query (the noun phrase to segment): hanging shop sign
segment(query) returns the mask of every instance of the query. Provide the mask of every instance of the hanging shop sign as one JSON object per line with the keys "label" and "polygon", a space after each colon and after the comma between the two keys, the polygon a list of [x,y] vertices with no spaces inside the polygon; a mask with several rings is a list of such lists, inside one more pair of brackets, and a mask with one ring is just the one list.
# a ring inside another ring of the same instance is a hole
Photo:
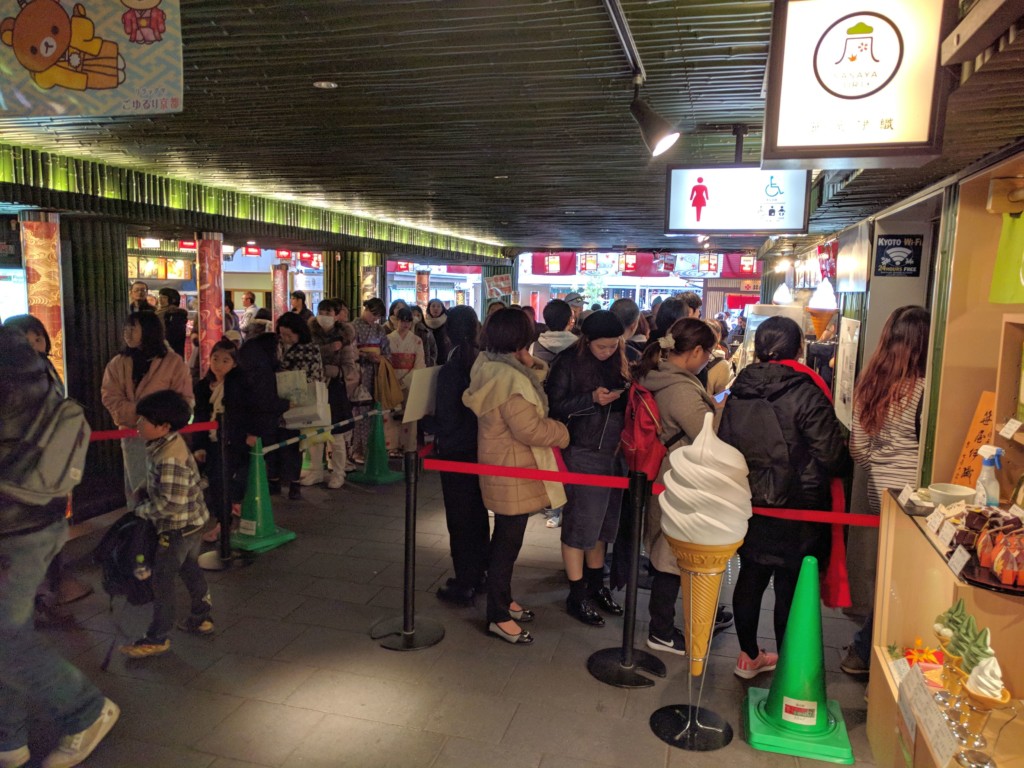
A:
{"label": "hanging shop sign", "polygon": [[667,171],[665,221],[665,233],[669,235],[698,234],[713,232],[746,233],[802,233],[807,231],[810,175],[807,171],[764,171],[752,165],[737,166],[700,167],[670,166]]}
{"label": "hanging shop sign", "polygon": [[876,249],[874,267],[874,276],[885,277],[918,277],[920,273],[924,238],[919,233],[909,235],[879,235],[876,241]]}
{"label": "hanging shop sign", "polygon": [[721,255],[716,253],[679,253],[672,256],[672,263],[676,274],[681,277],[688,278],[718,278],[721,274],[723,260]]}
{"label": "hanging shop sign", "polygon": [[484,279],[485,286],[488,298],[499,298],[512,293],[512,275],[507,273],[490,276]]}
{"label": "hanging shop sign", "polygon": [[182,42],[179,0],[122,3],[109,0],[87,0],[73,3],[54,0],[21,0],[4,5],[12,15],[0,17],[0,69],[5,73],[0,85],[0,97],[5,117],[79,117],[145,115],[181,112],[183,107]]}
{"label": "hanging shop sign", "polygon": [[941,155],[943,119],[949,85],[948,74],[939,67],[939,44],[955,22],[956,3],[952,0],[864,0],[853,7],[830,0],[778,0],[774,6],[762,164],[766,168],[830,168],[916,166]]}

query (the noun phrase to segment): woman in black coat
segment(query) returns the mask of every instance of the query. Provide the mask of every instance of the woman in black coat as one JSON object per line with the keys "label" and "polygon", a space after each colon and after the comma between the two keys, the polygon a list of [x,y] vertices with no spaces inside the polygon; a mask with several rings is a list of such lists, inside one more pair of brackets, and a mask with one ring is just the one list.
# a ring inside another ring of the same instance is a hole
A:
{"label": "woman in black coat", "polygon": [[[850,461],[845,439],[825,383],[812,370],[796,361],[802,346],[802,331],[793,320],[779,316],[766,319],[758,328],[755,337],[755,354],[759,362],[744,368],[735,381],[725,407],[718,436],[742,452],[748,464],[753,506],[821,510],[831,509],[830,478],[846,473]],[[741,566],[734,593],[735,624],[741,650],[734,673],[745,680],[775,668],[779,655],[758,648],[757,629],[763,593],[774,576],[775,601],[774,626],[777,648],[781,648],[802,559],[809,554],[817,558],[823,573],[829,554],[830,528],[825,524],[782,520],[754,515],[739,553]]]}
{"label": "woman in black coat", "polygon": [[[279,368],[279,343],[277,333],[263,333],[245,342],[239,352],[240,366],[243,372],[249,400],[249,408],[246,413],[244,425],[247,445],[254,445],[256,438],[260,438],[264,446],[276,442],[281,417],[289,407],[288,401],[278,396],[277,389],[276,372]],[[280,479],[279,450],[266,455],[267,471],[271,493],[280,492]]]}
{"label": "woman in black coat", "polygon": [[[451,355],[438,374],[435,414],[426,426],[435,434],[434,449],[436,457],[452,461],[477,462],[477,419],[475,414],[463,404],[462,394],[470,385],[470,371],[477,357],[480,324],[474,310],[468,306],[457,306],[447,315],[446,328],[453,347]],[[438,598],[457,605],[470,605],[477,590],[482,587],[487,567],[490,533],[487,509],[483,500],[477,475],[443,472],[440,476],[455,577],[437,591]]]}

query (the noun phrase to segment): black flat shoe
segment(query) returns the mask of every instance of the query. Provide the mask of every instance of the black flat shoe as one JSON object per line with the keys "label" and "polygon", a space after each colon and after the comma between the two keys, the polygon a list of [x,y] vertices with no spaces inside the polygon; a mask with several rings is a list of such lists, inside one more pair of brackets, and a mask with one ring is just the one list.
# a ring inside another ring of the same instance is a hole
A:
{"label": "black flat shoe", "polygon": [[534,621],[535,616],[534,612],[528,609],[513,610],[509,607],[508,611],[512,619],[517,621],[526,623]]}
{"label": "black flat shoe", "polygon": [[449,584],[438,589],[436,594],[439,599],[445,602],[462,607],[472,606],[474,603],[474,589],[461,587],[456,584]]}
{"label": "black flat shoe", "polygon": [[587,625],[600,627],[605,625],[604,618],[598,613],[592,601],[588,598],[578,601],[569,596],[566,602],[568,614]]}
{"label": "black flat shoe", "polygon": [[491,622],[488,627],[488,631],[498,637],[510,643],[515,644],[527,645],[533,643],[533,638],[528,631],[522,630],[516,634],[511,634],[502,630],[500,626],[495,622]]}
{"label": "black flat shoe", "polygon": [[288,499],[293,501],[296,500],[302,500],[301,487],[298,482],[291,482],[289,486]]}
{"label": "black flat shoe", "polygon": [[616,603],[611,594],[610,590],[606,587],[602,587],[597,593],[591,597],[592,602],[596,604],[600,609],[607,613],[617,616],[622,615],[624,611],[620,605]]}

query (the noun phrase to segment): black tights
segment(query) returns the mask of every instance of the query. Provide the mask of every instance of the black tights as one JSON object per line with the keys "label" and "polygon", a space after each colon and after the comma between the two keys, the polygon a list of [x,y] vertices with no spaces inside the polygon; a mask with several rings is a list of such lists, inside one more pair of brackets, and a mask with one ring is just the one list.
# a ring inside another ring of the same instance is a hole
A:
{"label": "black tights", "polygon": [[733,595],[733,607],[737,634],[741,650],[751,658],[756,658],[760,652],[757,636],[758,626],[763,595],[773,576],[775,596],[774,627],[777,649],[781,649],[799,572],[781,567],[762,565],[740,556],[740,569]]}

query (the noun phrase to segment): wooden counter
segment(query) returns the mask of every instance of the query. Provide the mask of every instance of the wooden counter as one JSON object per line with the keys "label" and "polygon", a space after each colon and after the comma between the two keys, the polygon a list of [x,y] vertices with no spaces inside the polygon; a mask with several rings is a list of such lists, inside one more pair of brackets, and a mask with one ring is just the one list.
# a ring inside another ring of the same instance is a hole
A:
{"label": "wooden counter", "polygon": [[[925,518],[907,515],[891,492],[884,494],[880,529],[868,704],[867,734],[877,765],[904,768],[939,768],[923,733],[920,728],[914,745],[907,744],[898,729],[897,687],[889,668],[888,646],[913,647],[919,637],[925,646],[937,647],[932,628],[936,617],[947,610],[957,599],[963,598],[967,611],[975,617],[978,627],[991,630],[991,644],[1003,671],[1004,683],[1016,700],[1024,696],[1024,597],[993,592],[967,583],[956,577],[947,565],[941,545],[925,525]],[[999,768],[1024,768],[1024,713],[1004,729],[994,758]],[[992,742],[999,727],[1008,721],[1010,713],[994,712],[984,735]],[[1023,709],[1021,701],[1015,702],[1019,712]]]}

